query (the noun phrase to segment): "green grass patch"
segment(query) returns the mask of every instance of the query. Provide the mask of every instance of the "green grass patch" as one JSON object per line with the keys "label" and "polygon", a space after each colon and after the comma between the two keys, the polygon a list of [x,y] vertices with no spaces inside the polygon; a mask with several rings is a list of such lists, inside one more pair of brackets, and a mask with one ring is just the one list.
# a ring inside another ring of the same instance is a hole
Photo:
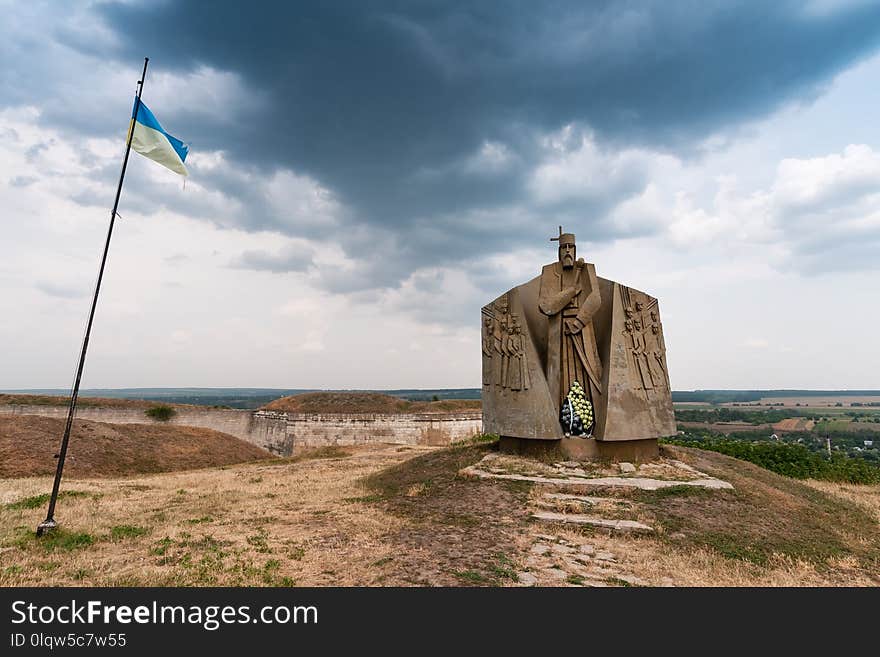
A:
{"label": "green grass patch", "polygon": [[504,580],[509,580],[516,581],[518,576],[514,568],[514,562],[502,552],[495,555],[495,563],[489,566],[489,570],[497,579]]}
{"label": "green grass patch", "polygon": [[484,574],[473,570],[467,570],[463,571],[453,571],[453,574],[462,581],[474,585],[485,585],[493,583],[491,579]]}
{"label": "green grass patch", "polygon": [[463,527],[465,528],[476,527],[480,525],[480,518],[472,514],[458,513],[453,513],[445,512],[437,519],[442,521],[445,524],[457,527]]}
{"label": "green grass patch", "polygon": [[653,490],[644,490],[634,491],[630,496],[633,500],[641,502],[658,502],[669,498],[690,497],[706,497],[715,494],[715,491],[701,487],[685,485],[676,485]]}
{"label": "green grass patch", "polygon": [[175,541],[167,536],[153,544],[150,549],[150,554],[156,556],[163,556],[167,553],[169,549],[175,545]]}
{"label": "green grass patch", "polygon": [[96,543],[96,538],[89,533],[69,531],[59,527],[37,538],[31,531],[21,537],[17,543],[18,547],[26,549],[32,546],[40,547],[47,552],[62,551],[72,551],[86,548]]}
{"label": "green grass patch", "polygon": [[129,525],[118,525],[111,528],[110,533],[110,538],[115,541],[130,538],[134,538],[148,534],[150,530],[144,527]]}
{"label": "green grass patch", "polygon": [[814,431],[819,434],[834,431],[847,431],[852,429],[852,422],[848,419],[835,419],[833,420],[827,420],[821,421],[814,427]]}
{"label": "green grass patch", "polygon": [[[50,499],[51,495],[47,493],[25,498],[12,503],[6,504],[6,508],[10,510],[14,510],[33,509],[43,507],[47,505]],[[58,497],[59,500],[63,498],[71,498],[88,497],[93,494],[82,491],[60,491]]]}
{"label": "green grass patch", "polygon": [[497,443],[500,439],[497,434],[484,434],[476,434],[469,438],[454,442],[450,445],[453,447],[465,447],[477,445],[491,445]]}
{"label": "green grass patch", "polygon": [[257,552],[264,553],[269,553],[270,551],[267,540],[268,536],[267,532],[262,530],[255,534],[246,537],[247,543],[255,548]]}
{"label": "green grass patch", "polygon": [[453,447],[424,454],[390,467],[365,479],[364,483],[374,494],[386,499],[405,497],[405,493],[414,485],[432,483],[420,498],[430,497],[443,492],[451,484],[455,482],[459,470],[480,460],[492,447],[488,444]]}
{"label": "green grass patch", "polygon": [[700,535],[700,540],[704,545],[713,549],[726,558],[750,562],[762,566],[766,566],[770,556],[768,548],[760,544],[753,544],[743,541],[737,536],[724,533],[706,532]]}
{"label": "green grass patch", "polygon": [[605,579],[606,583],[616,586],[623,587],[631,587],[631,584],[625,580],[613,576]]}
{"label": "green grass patch", "polygon": [[154,420],[161,422],[167,422],[177,415],[177,411],[171,406],[163,404],[159,404],[151,407],[144,411],[146,416]]}

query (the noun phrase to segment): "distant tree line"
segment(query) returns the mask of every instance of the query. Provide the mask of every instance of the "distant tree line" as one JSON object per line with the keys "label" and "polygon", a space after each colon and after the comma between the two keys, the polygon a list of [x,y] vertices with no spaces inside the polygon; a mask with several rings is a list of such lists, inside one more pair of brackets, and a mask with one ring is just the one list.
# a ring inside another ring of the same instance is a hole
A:
{"label": "distant tree line", "polygon": [[721,408],[697,409],[675,409],[676,420],[687,422],[705,422],[709,423],[724,422],[742,422],[756,425],[777,422],[790,417],[800,417],[817,418],[816,412],[802,409],[778,410],[774,409],[762,410],[747,410],[741,408],[719,407]]}
{"label": "distant tree line", "polygon": [[663,442],[713,451],[751,462],[779,474],[799,479],[813,478],[822,480],[860,484],[871,484],[880,483],[880,461],[862,456],[854,457],[843,451],[832,451],[831,456],[821,450],[811,449],[812,445],[797,442],[761,440],[746,440],[740,436],[698,433],[685,433]]}
{"label": "distant tree line", "polygon": [[848,397],[859,396],[880,396],[880,391],[874,390],[857,390],[853,391],[833,390],[829,391],[809,390],[699,390],[695,391],[672,391],[672,402],[698,402],[715,404],[737,402],[751,402],[758,401],[763,398],[784,397],[815,397],[844,396]]}

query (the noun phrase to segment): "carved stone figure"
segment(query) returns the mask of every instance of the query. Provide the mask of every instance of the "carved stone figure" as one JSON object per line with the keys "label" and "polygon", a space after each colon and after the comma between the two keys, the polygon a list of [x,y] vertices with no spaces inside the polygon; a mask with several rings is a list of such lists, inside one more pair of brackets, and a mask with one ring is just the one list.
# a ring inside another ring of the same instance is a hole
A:
{"label": "carved stone figure", "polygon": [[482,382],[484,387],[491,385],[491,373],[492,375],[491,360],[494,349],[494,326],[492,317],[485,315],[483,317],[482,346],[483,363],[482,370]]}
{"label": "carved stone figure", "polygon": [[507,340],[507,360],[505,387],[515,391],[520,390],[527,390],[529,387],[529,379],[528,364],[524,349],[521,328],[519,322],[514,318]]}
{"label": "carved stone figure", "polygon": [[602,303],[594,266],[576,258],[575,235],[566,232],[555,239],[559,241],[558,262],[544,266],[541,274],[538,301],[539,310],[549,318],[548,361],[559,362],[560,377],[558,384],[551,383],[551,391],[555,390],[560,406],[576,380],[584,386],[590,401],[601,393],[602,368],[598,353],[592,318]]}
{"label": "carved stone figure", "polygon": [[556,261],[543,267],[540,275],[506,292],[482,308],[483,404],[484,432],[502,435],[502,447],[511,441],[560,440],[567,435],[560,418],[564,402],[573,389],[586,400],[583,413],[592,416],[591,432],[597,446],[617,449],[630,444],[651,445],[637,454],[656,453],[656,438],[676,434],[664,340],[657,299],[645,293],[597,276],[595,265],[577,257],[575,234],[563,232],[560,226]]}

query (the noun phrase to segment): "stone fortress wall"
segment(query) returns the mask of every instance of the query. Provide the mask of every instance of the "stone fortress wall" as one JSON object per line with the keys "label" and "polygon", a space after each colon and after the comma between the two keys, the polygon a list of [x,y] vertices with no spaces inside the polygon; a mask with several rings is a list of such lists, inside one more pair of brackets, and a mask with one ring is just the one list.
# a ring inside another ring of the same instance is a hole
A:
{"label": "stone fortress wall", "polygon": [[[480,410],[471,411],[401,414],[292,413],[271,411],[188,407],[176,407],[177,413],[167,424],[206,428],[222,432],[263,448],[279,456],[292,456],[297,448],[374,443],[386,443],[406,445],[444,445],[469,438],[482,431],[482,414]],[[158,422],[146,416],[143,409],[79,407],[76,418],[115,424],[152,424]],[[0,405],[0,413],[66,418],[68,410],[66,406],[24,405]]]}

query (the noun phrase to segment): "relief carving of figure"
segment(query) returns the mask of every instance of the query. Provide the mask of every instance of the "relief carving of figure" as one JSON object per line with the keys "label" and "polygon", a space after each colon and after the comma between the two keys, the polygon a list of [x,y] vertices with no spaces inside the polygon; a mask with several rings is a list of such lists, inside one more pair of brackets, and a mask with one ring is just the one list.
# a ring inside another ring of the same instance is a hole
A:
{"label": "relief carving of figure", "polygon": [[505,385],[512,390],[527,390],[530,384],[527,358],[520,325],[514,316],[507,340],[508,367],[506,373]]}
{"label": "relief carving of figure", "polygon": [[650,312],[652,322],[651,326],[650,343],[651,352],[656,368],[655,370],[658,374],[658,378],[654,383],[659,387],[669,387],[669,378],[665,360],[665,345],[657,311]]}
{"label": "relief carving of figure", "polygon": [[560,228],[559,242],[558,262],[542,267],[538,300],[539,311],[549,318],[547,357],[548,363],[559,363],[558,397],[557,402],[560,408],[575,380],[580,382],[591,401],[602,394],[602,364],[599,357],[592,318],[601,305],[601,298],[594,265],[576,258],[575,235],[568,233],[562,233]]}
{"label": "relief carving of figure", "polygon": [[494,348],[494,327],[492,318],[487,315],[483,315],[483,327],[481,339],[483,365],[482,370],[482,382],[483,386],[487,386],[491,385],[492,359]]}
{"label": "relief carving of figure", "polygon": [[509,306],[505,295],[495,307],[496,313],[493,330],[493,346],[494,352],[493,357],[499,357],[498,365],[494,366],[495,377],[494,384],[499,387],[503,386],[503,372],[505,365],[505,348],[508,311]]}
{"label": "relief carving of figure", "polygon": [[643,389],[647,391],[654,389],[654,375],[651,369],[651,360],[653,360],[653,353],[649,353],[646,337],[644,333],[644,329],[640,320],[636,319],[632,321],[633,330],[632,334],[633,350],[632,348],[636,371],[639,376],[639,381]]}

